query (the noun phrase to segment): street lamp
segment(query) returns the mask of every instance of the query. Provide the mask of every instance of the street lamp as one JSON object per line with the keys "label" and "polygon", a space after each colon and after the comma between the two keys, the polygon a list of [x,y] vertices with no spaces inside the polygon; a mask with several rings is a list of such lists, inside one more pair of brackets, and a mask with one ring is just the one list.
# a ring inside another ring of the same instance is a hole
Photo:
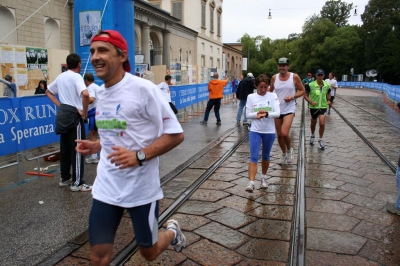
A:
{"label": "street lamp", "polygon": [[353,16],[357,16],[357,6],[355,6],[355,10]]}
{"label": "street lamp", "polygon": [[269,11],[268,19],[272,19],[271,10],[270,8]]}

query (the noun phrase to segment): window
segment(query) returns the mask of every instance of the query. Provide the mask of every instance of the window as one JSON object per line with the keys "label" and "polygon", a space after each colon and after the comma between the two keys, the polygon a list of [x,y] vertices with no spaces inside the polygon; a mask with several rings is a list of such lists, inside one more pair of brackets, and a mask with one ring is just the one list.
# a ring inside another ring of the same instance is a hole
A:
{"label": "window", "polygon": [[183,8],[183,2],[179,1],[181,2],[173,2],[172,5],[172,16],[173,16],[181,20],[180,22],[182,25],[183,11],[182,6]]}
{"label": "window", "polygon": [[201,17],[202,15],[201,20],[201,27],[206,28],[206,5],[203,1],[201,7],[202,12]]}
{"label": "window", "polygon": [[217,48],[217,55],[221,54],[220,53],[220,50],[221,49]]}
{"label": "window", "polygon": [[220,59],[217,59],[217,67],[220,68],[221,68],[220,63]]}
{"label": "window", "polygon": [[220,36],[221,36],[221,16],[219,13],[217,16],[217,35]]}
{"label": "window", "polygon": [[60,35],[59,20],[58,22],[55,20],[50,18],[46,18],[48,19],[45,19],[45,46],[46,48],[50,48],[61,49],[61,40]]}
{"label": "window", "polygon": [[214,10],[212,7],[210,10],[210,32],[214,32]]}
{"label": "window", "polygon": [[202,55],[201,58],[201,66],[204,67],[205,67],[205,55]]}
{"label": "window", "polygon": [[213,68],[213,57],[210,57],[209,66],[211,68]]}
{"label": "window", "polygon": [[214,46],[210,45],[210,50],[212,54],[213,52],[213,47]]}
{"label": "window", "polygon": [[[8,34],[9,34],[6,38],[2,41],[2,43],[11,44],[17,44],[17,31],[12,32],[10,35],[10,29],[14,29],[16,26],[16,21],[14,17],[15,15],[15,10],[4,7],[0,5],[0,39],[2,39]],[[4,71],[3,74],[4,76]]]}
{"label": "window", "polygon": [[206,44],[202,43],[202,51],[205,51],[205,45]]}

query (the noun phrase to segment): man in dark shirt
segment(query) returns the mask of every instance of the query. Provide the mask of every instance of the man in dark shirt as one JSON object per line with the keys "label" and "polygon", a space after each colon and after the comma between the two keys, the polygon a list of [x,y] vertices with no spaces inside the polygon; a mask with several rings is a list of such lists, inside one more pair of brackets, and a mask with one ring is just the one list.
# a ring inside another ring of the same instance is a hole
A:
{"label": "man in dark shirt", "polygon": [[240,125],[241,115],[242,117],[242,112],[244,113],[243,124],[243,125],[247,125],[248,124],[246,114],[246,112],[243,112],[243,108],[246,106],[247,98],[248,95],[254,93],[255,86],[254,83],[254,77],[252,73],[248,73],[246,78],[242,80],[239,84],[236,95],[236,98],[239,99],[239,106],[236,119],[237,121],[237,125]]}

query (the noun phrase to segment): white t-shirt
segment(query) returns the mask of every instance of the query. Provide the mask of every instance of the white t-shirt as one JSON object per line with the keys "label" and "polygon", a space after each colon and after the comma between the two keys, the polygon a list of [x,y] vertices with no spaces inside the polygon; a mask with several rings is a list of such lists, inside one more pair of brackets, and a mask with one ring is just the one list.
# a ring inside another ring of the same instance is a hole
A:
{"label": "white t-shirt", "polygon": [[61,104],[65,104],[76,107],[80,110],[83,109],[81,97],[81,92],[87,89],[84,82],[83,78],[81,75],[70,70],[61,73],[52,83],[48,85],[48,90],[55,95],[58,94]]}
{"label": "white t-shirt", "polygon": [[97,168],[97,176],[94,183],[92,193],[94,199],[113,205],[128,208],[147,204],[163,198],[163,193],[160,186],[159,167],[159,159],[155,158],[144,161],[142,166],[129,167],[121,170],[106,157],[113,151],[111,146],[120,146],[132,151],[137,151],[150,145],[163,134],[172,134],[184,132],[168,103],[162,99],[162,92],[156,85],[149,81],[125,72],[124,78],[112,87],[105,88],[103,84],[97,94],[96,120],[101,146],[100,161]]}
{"label": "white t-shirt", "polygon": [[[248,95],[246,105],[246,117],[252,119],[251,127],[250,131],[261,133],[275,133],[275,129],[274,118],[278,118],[280,115],[280,103],[278,97],[276,93],[267,92],[266,94],[262,96],[257,93],[255,93]],[[257,119],[257,112],[262,109],[268,112],[268,118]]]}
{"label": "white t-shirt", "polygon": [[[330,89],[331,96],[335,96],[337,85],[338,87],[337,81],[334,79],[326,79],[325,81],[331,85],[331,86],[331,91]],[[332,88],[332,87],[336,87],[334,88]]]}
{"label": "white t-shirt", "polygon": [[169,85],[165,82],[163,82],[158,85],[158,86],[163,92],[163,94],[165,98],[168,101],[166,102],[171,102],[170,92]]}
{"label": "white t-shirt", "polygon": [[97,84],[93,83],[87,87],[89,93],[89,97],[91,97],[95,98],[94,102],[90,104],[89,105],[88,110],[90,110],[94,108],[96,108],[97,98],[97,93],[100,88]]}
{"label": "white t-shirt", "polygon": [[281,81],[279,78],[279,72],[276,76],[274,86],[274,91],[277,95],[280,101],[280,106],[281,114],[283,114],[294,113],[296,109],[295,102],[296,101],[285,102],[284,99],[285,98],[289,96],[294,96],[296,92],[296,89],[294,83],[293,77],[293,73],[289,72],[291,74],[290,75],[287,81]]}

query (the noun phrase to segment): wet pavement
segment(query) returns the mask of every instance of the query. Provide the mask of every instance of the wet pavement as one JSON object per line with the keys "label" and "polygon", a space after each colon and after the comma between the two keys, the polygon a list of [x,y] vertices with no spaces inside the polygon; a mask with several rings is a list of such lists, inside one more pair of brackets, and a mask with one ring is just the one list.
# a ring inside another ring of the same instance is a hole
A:
{"label": "wet pavement", "polygon": [[[306,111],[306,168],[305,187],[306,233],[305,265],[400,265],[400,217],[385,212],[386,203],[395,201],[397,194],[395,175],[332,109],[331,115],[327,116],[325,136],[326,150],[321,150],[315,145],[309,146],[309,113]],[[170,248],[154,262],[148,263],[137,253],[124,265],[288,265],[290,257],[291,234],[295,200],[297,165],[297,152],[299,144],[301,109],[299,103],[291,133],[296,156],[293,163],[281,166],[277,163],[281,154],[276,140],[272,149],[268,189],[260,189],[259,173],[256,178],[256,190],[252,193],[245,192],[249,154],[248,141],[244,142],[171,217],[179,221],[187,239],[187,246],[180,254]],[[176,198],[224,154],[232,148],[239,139],[248,132],[244,127],[234,127],[236,110],[236,104],[226,104],[221,111],[223,115],[223,127],[218,127],[211,122],[206,126],[199,125],[200,117],[191,117],[184,126],[187,144],[160,159],[162,171],[166,176],[179,173],[163,185],[165,197],[160,203],[160,213],[169,207]],[[57,250],[68,240],[82,232],[87,226],[87,211],[90,206],[90,194],[63,192],[61,197],[84,202],[82,211],[66,203],[55,203],[37,216],[53,217],[65,215],[66,222],[56,221],[57,226],[34,233],[37,221],[29,211],[30,205],[25,202],[35,195],[24,198],[20,193],[18,198],[27,205],[23,210],[20,218],[29,220],[23,225],[18,222],[18,230],[25,232],[21,240],[14,234],[8,233],[7,237],[13,251],[0,256],[0,265],[32,265]],[[385,105],[382,94],[363,90],[340,89],[334,104],[335,108],[360,130],[391,161],[396,165],[400,151],[399,132],[400,117],[398,112]],[[64,236],[64,241],[47,242],[37,248],[33,247],[46,232],[55,238],[59,225],[63,228],[70,219],[79,219],[83,225],[67,233],[69,238]],[[56,265],[89,265],[90,246],[85,242],[86,236],[82,236],[82,246]],[[118,230],[114,251],[116,255],[134,237],[129,217],[124,216]],[[33,186],[43,198],[40,188],[50,180],[42,178],[0,195],[1,206],[14,200],[11,194],[25,186]],[[12,231],[16,213],[8,209],[6,217],[2,213],[1,231],[6,230],[4,224],[8,225]],[[50,192],[46,202],[61,196],[58,188],[56,193]],[[57,209],[70,208],[68,216]],[[53,181],[46,189],[52,191],[56,185]],[[10,250],[2,240],[2,250]],[[25,248],[32,248],[30,252],[17,251]],[[18,204],[12,203],[18,211],[22,208]],[[9,223],[3,221],[8,215]],[[215,118],[210,114],[210,121]],[[204,149],[207,145],[211,150]]]}

